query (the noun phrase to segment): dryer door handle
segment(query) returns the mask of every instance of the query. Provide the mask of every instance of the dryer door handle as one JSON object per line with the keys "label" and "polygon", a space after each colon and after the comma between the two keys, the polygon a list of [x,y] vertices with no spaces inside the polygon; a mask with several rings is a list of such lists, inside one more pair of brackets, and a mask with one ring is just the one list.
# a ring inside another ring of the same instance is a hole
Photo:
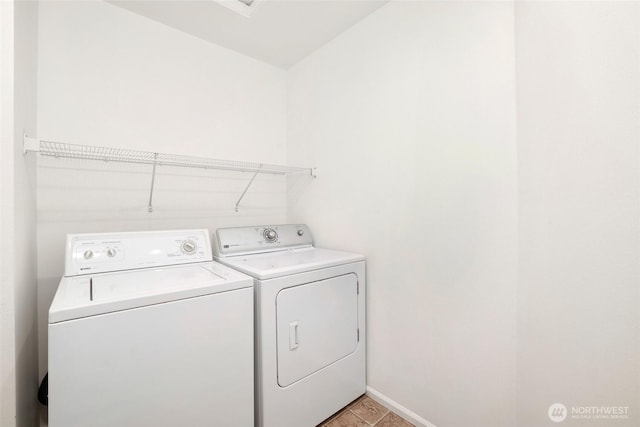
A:
{"label": "dryer door handle", "polygon": [[289,322],[289,350],[292,351],[296,350],[299,346],[298,335],[298,329],[299,321],[291,321],[293,322]]}

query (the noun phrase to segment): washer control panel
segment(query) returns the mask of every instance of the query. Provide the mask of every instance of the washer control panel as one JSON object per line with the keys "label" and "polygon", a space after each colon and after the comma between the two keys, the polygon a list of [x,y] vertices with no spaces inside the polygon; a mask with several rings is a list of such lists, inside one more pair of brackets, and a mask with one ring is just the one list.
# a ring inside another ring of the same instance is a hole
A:
{"label": "washer control panel", "polygon": [[291,224],[289,225],[269,225],[248,227],[226,228],[218,229],[213,235],[213,252],[216,257],[266,252],[288,249],[299,247],[309,247],[313,245],[313,241],[311,233],[307,225],[301,224]]}
{"label": "washer control panel", "polygon": [[90,234],[76,234],[67,236],[65,276],[73,276],[94,273],[126,270],[140,268],[157,267],[196,262],[212,261],[210,246],[209,235],[207,230],[173,231]]}

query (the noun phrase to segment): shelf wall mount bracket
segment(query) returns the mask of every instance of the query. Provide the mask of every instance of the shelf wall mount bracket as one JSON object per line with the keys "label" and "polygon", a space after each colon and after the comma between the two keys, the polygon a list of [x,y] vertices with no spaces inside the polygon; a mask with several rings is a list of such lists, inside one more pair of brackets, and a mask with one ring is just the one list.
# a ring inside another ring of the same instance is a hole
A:
{"label": "shelf wall mount bracket", "polygon": [[29,137],[26,132],[23,135],[23,152],[25,155],[29,152],[39,152],[40,150],[40,142],[39,138]]}
{"label": "shelf wall mount bracket", "polygon": [[153,198],[154,186],[156,173],[157,161],[159,153],[154,153],[154,158],[152,172],[151,179],[150,192],[147,210],[148,210],[149,214],[153,212],[153,207],[152,202]]}
{"label": "shelf wall mount bracket", "polygon": [[237,201],[235,205],[235,212],[238,212],[240,203],[244,197],[248,190],[259,173],[263,166],[263,164],[261,164],[255,172]]}

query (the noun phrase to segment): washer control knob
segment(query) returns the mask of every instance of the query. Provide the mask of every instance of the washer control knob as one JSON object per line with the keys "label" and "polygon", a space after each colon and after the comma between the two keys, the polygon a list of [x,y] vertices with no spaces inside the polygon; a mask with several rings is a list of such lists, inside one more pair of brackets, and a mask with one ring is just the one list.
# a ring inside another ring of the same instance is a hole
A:
{"label": "washer control knob", "polygon": [[299,236],[303,236],[304,232],[302,229],[300,229],[297,231],[297,235]]}
{"label": "washer control knob", "polygon": [[197,243],[192,240],[186,240],[182,243],[181,248],[184,253],[188,255],[191,255],[195,253],[197,249]]}
{"label": "washer control knob", "polygon": [[114,257],[116,254],[116,250],[112,248],[108,248],[107,251],[107,256],[110,257]]}
{"label": "washer control knob", "polygon": [[266,241],[270,242],[274,242],[277,240],[278,236],[277,232],[273,229],[269,228],[264,230],[263,235]]}
{"label": "washer control knob", "polygon": [[93,258],[94,254],[92,250],[86,250],[83,254],[83,256],[85,260],[89,260]]}

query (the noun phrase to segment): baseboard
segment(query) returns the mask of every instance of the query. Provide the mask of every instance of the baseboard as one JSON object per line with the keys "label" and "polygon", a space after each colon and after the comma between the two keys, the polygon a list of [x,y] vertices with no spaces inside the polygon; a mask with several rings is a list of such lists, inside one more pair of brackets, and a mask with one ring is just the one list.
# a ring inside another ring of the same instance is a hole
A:
{"label": "baseboard", "polygon": [[372,399],[380,403],[412,423],[417,427],[437,427],[432,423],[431,423],[383,394],[369,386],[366,386],[366,395]]}

